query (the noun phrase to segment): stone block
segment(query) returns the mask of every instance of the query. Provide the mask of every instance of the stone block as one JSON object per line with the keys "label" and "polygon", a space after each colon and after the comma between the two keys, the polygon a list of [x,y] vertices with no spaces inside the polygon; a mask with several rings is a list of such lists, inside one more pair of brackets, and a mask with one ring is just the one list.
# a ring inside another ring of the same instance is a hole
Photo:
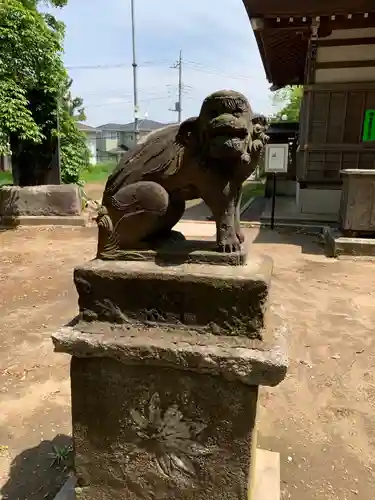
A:
{"label": "stone block", "polygon": [[323,228],[323,235],[325,246],[325,250],[328,257],[341,258],[352,258],[364,260],[375,260],[375,238],[369,238],[347,237],[340,231],[327,227]]}
{"label": "stone block", "polygon": [[342,194],[340,208],[340,227],[345,233],[350,232],[366,233],[371,232],[375,234],[375,170],[359,169],[347,169],[341,171],[343,181]]}
{"label": "stone block", "polygon": [[182,233],[175,232],[177,240],[172,242],[168,241],[163,245],[155,249],[143,250],[120,250],[116,252],[116,259],[106,259],[105,254],[97,256],[104,260],[144,261],[149,261],[154,262],[160,266],[167,266],[192,263],[200,264],[240,266],[246,263],[248,255],[248,250],[245,243],[239,251],[228,253],[218,252],[216,242],[211,240],[194,240],[192,239],[186,240]]}
{"label": "stone block", "polygon": [[178,265],[160,266],[157,262],[147,261],[104,261],[96,259],[74,270],[74,280],[79,296],[80,317],[84,322],[102,321],[147,327],[162,326],[168,329],[181,328],[212,334],[238,336],[261,339],[265,323],[265,315],[273,264],[271,258],[251,256],[246,265],[240,266],[206,265],[190,263]]}
{"label": "stone block", "polygon": [[179,331],[169,335],[163,329],[147,330],[141,336],[138,331],[108,328],[103,334],[84,333],[72,328],[64,328],[53,337],[56,351],[73,355],[71,366],[73,435],[75,454],[75,470],[78,483],[76,498],[82,500],[150,499],[207,500],[214,498],[229,500],[246,500],[251,497],[254,484],[254,461],[256,446],[256,415],[259,385],[276,385],[285,377],[287,366],[286,355],[281,341],[255,348],[255,342],[245,338],[222,337],[218,343],[217,337]]}
{"label": "stone block", "polygon": [[[272,452],[258,448],[257,448],[255,453],[254,490],[249,500],[280,500],[280,458],[279,453]],[[76,500],[75,487],[76,481],[76,477],[70,477],[58,493],[54,500]],[[84,495],[84,490],[80,489],[78,495]]]}
{"label": "stone block", "polygon": [[0,217],[44,216],[77,216],[81,214],[82,210],[82,202],[80,190],[78,186],[71,184],[66,185],[49,185],[24,187],[14,186],[0,186]]}

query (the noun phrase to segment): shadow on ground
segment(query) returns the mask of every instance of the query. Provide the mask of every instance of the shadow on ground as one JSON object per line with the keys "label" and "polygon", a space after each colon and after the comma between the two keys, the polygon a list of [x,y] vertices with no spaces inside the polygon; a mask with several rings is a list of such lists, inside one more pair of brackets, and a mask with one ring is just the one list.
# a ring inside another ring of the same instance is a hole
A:
{"label": "shadow on ground", "polygon": [[9,225],[0,226],[0,233],[2,232],[9,231],[13,230],[13,231],[17,229],[20,224],[19,223],[15,224]]}
{"label": "shadow on ground", "polygon": [[274,244],[291,245],[300,246],[302,254],[319,255],[325,255],[324,249],[323,240],[319,231],[310,231],[307,229],[281,228],[274,228],[273,230],[268,227],[263,227],[261,226],[258,233],[253,242],[254,243],[260,243],[265,244],[269,243]]}
{"label": "shadow on ground", "polygon": [[255,222],[259,223],[261,215],[265,207],[268,199],[262,196],[258,196],[253,201],[241,215],[241,221],[246,222]]}
{"label": "shadow on ground", "polygon": [[71,438],[65,435],[58,435],[51,441],[43,441],[36,447],[25,450],[14,458],[11,464],[8,480],[0,491],[0,498],[7,500],[24,500],[28,499],[39,500],[53,500],[55,496],[68,477],[72,466]]}

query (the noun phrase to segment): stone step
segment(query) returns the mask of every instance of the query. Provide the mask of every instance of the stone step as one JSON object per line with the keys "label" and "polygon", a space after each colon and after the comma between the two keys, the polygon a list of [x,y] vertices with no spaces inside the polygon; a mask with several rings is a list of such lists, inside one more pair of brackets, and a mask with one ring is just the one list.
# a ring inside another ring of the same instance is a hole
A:
{"label": "stone step", "polygon": [[256,452],[255,467],[255,479],[254,490],[250,500],[280,500],[280,457],[279,453],[269,451],[258,448]]}

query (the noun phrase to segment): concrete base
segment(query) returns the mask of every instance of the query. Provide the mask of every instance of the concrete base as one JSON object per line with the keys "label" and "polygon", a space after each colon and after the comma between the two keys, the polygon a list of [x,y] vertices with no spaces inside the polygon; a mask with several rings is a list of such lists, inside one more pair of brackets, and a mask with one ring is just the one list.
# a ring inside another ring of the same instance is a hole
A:
{"label": "concrete base", "polygon": [[[337,225],[338,214],[306,213],[301,213],[295,200],[293,197],[276,197],[275,210],[275,225],[310,226],[318,226],[321,228],[328,224],[331,225]],[[260,218],[261,225],[269,225],[271,218],[272,199],[268,199],[264,210]]]}
{"label": "concrete base", "polygon": [[15,228],[21,226],[75,226],[82,227],[86,226],[88,222],[87,217],[83,216],[17,216],[13,217],[9,216],[0,216],[0,227],[7,228]]}
{"label": "concrete base", "polygon": [[341,232],[325,226],[323,232],[326,252],[328,257],[341,258],[354,258],[364,260],[375,260],[375,238],[356,238],[344,237]]}
{"label": "concrete base", "polygon": [[[258,448],[256,451],[255,466],[255,484],[254,491],[250,500],[280,500],[280,458],[279,453],[263,450]],[[75,494],[76,478],[71,476],[67,481],[57,495],[54,500],[75,500]]]}
{"label": "concrete base", "polygon": [[[296,197],[296,186],[297,182],[292,180],[281,179],[277,178],[276,187],[276,196],[287,196]],[[272,177],[267,177],[266,184],[266,194],[272,196],[273,186],[273,181]]]}
{"label": "concrete base", "polygon": [[341,197],[341,189],[301,189],[297,188],[297,194],[296,199],[298,212],[303,215],[323,215],[328,217],[332,220],[337,221],[339,216]]}

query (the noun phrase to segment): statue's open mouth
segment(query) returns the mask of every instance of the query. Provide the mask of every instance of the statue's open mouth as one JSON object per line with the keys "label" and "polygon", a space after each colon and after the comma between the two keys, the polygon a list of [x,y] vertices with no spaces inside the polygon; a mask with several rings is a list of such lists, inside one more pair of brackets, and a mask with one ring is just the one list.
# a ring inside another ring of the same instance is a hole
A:
{"label": "statue's open mouth", "polygon": [[214,139],[216,143],[219,141],[223,143],[232,139],[233,140],[244,141],[248,137],[249,133],[248,129],[244,127],[235,127],[226,125],[217,126],[212,128],[210,132],[211,139]]}
{"label": "statue's open mouth", "polygon": [[211,139],[210,148],[210,152],[211,156],[217,158],[226,157],[238,157],[242,155],[244,151],[244,139],[238,137],[238,136],[219,135]]}
{"label": "statue's open mouth", "polygon": [[241,127],[236,127],[232,125],[217,125],[211,129],[210,137],[237,138],[242,140],[247,138],[248,134],[248,129],[245,127],[239,126]]}

